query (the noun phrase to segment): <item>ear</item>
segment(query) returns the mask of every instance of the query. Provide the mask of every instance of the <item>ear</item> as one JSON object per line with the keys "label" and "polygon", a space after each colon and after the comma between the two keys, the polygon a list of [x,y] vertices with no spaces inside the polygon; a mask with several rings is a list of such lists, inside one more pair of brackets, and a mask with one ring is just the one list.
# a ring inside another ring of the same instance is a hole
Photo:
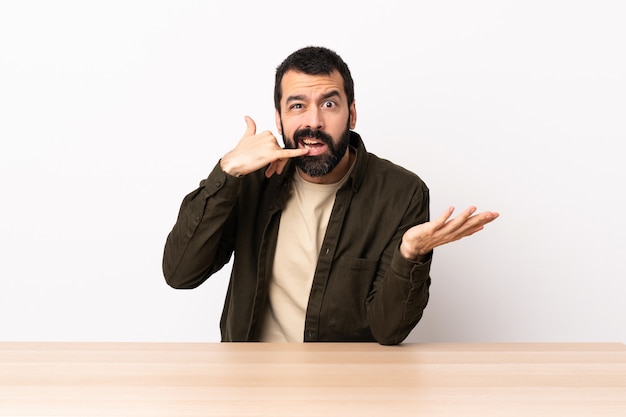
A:
{"label": "ear", "polygon": [[349,126],[350,130],[354,129],[356,125],[357,117],[356,106],[355,101],[353,101],[350,107],[350,115]]}
{"label": "ear", "polygon": [[280,114],[278,110],[275,110],[275,120],[277,129],[279,134],[283,136],[281,120]]}

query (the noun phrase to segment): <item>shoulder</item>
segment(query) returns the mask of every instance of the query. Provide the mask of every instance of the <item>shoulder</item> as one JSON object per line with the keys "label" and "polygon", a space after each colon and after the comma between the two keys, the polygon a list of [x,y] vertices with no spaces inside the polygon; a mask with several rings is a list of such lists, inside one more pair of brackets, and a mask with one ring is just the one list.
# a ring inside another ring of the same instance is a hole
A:
{"label": "shoulder", "polygon": [[366,161],[362,183],[362,186],[368,188],[372,187],[384,190],[386,195],[395,191],[405,193],[410,192],[415,193],[419,192],[428,193],[428,188],[426,184],[418,174],[387,159],[382,158],[372,153],[367,153],[365,156]]}
{"label": "shoulder", "polygon": [[357,156],[356,165],[353,174],[357,188],[364,187],[372,187],[376,188],[383,187],[387,189],[400,189],[406,191],[410,188],[414,188],[414,191],[422,190],[428,193],[428,188],[425,183],[415,172],[368,151],[367,150],[359,134],[353,133],[351,138],[353,147],[357,150]]}
{"label": "shoulder", "polygon": [[368,153],[367,158],[368,172],[380,175],[384,175],[417,181],[423,183],[422,179],[415,172],[384,158],[382,158],[372,153]]}

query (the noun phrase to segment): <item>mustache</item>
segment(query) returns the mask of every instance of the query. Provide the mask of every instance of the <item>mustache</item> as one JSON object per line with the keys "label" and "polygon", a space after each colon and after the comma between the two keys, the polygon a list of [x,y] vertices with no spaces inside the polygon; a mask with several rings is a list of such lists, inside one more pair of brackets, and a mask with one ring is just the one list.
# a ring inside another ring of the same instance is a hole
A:
{"label": "mustache", "polygon": [[304,128],[296,131],[293,137],[295,143],[301,142],[305,138],[313,138],[321,141],[328,145],[333,145],[333,140],[331,136],[321,130],[308,128]]}

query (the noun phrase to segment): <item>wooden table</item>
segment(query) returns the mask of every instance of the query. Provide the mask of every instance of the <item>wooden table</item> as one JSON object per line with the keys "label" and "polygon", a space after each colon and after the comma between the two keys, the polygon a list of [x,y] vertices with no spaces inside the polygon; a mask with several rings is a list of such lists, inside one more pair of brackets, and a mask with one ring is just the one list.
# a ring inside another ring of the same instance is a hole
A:
{"label": "wooden table", "polygon": [[0,342],[0,416],[177,416],[287,416],[291,417],[310,416],[499,416],[565,416],[626,417],[626,345],[620,344],[409,344],[389,347],[372,344],[278,344],[243,343],[239,344],[199,343],[22,343]]}

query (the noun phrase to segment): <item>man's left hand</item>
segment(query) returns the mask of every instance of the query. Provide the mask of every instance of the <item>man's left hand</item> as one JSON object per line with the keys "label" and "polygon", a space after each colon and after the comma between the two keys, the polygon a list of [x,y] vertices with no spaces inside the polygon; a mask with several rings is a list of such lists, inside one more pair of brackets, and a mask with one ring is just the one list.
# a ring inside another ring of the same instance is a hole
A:
{"label": "man's left hand", "polygon": [[418,225],[411,228],[404,233],[400,249],[401,254],[407,259],[411,260],[415,260],[428,253],[436,247],[458,240],[471,235],[483,229],[485,225],[496,219],[500,213],[487,211],[482,213],[474,214],[477,208],[473,206],[468,208],[457,217],[450,219],[455,207],[450,207],[438,218],[429,222]]}

